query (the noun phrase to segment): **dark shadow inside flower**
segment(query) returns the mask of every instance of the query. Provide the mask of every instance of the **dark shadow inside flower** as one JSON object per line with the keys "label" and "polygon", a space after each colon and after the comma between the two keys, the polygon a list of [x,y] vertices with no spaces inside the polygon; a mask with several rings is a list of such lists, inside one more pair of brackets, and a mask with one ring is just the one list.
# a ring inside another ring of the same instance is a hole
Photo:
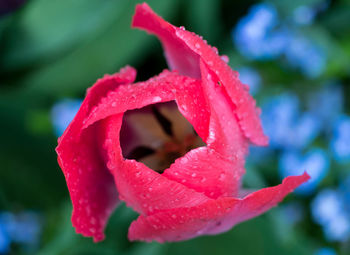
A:
{"label": "dark shadow inside flower", "polygon": [[150,105],[140,109],[128,111],[124,114],[123,122],[120,135],[120,140],[123,156],[128,159],[134,159],[144,164],[154,170],[161,173],[171,165],[177,158],[181,157],[191,150],[201,146],[205,146],[205,144],[197,134],[192,126],[184,116],[179,111],[175,102],[169,102]]}

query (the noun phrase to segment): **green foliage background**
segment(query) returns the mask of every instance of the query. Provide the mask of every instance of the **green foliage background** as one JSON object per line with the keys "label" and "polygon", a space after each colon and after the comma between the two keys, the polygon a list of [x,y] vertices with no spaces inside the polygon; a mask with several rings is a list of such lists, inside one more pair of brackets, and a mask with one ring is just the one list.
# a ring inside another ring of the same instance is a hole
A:
{"label": "green foliage background", "polygon": [[[117,209],[108,224],[105,241],[95,244],[89,239],[76,234],[70,223],[71,206],[64,178],[57,164],[55,151],[56,140],[50,119],[50,109],[56,101],[65,97],[82,98],[87,88],[106,73],[114,73],[127,64],[138,69],[138,80],[146,79],[160,72],[166,65],[159,42],[144,32],[130,28],[131,17],[136,3],[142,1],[130,0],[28,0],[24,6],[15,12],[0,18],[0,201],[0,210],[15,212],[32,209],[43,216],[44,227],[39,251],[26,251],[19,246],[12,248],[12,254],[67,255],[90,254],[127,254],[131,255],[186,254],[196,255],[217,254],[312,254],[317,249],[325,245],[335,247],[342,255],[349,251],[349,244],[327,244],[322,236],[321,229],[311,222],[309,214],[303,223],[292,227],[284,221],[278,207],[262,216],[239,225],[229,232],[217,236],[197,238],[186,242],[168,244],[129,242],[127,238],[127,227],[137,215],[123,205]],[[307,80],[297,73],[278,68],[276,62],[250,63],[239,55],[234,49],[230,33],[239,18],[243,16],[255,1],[205,0],[147,0],[148,4],[158,13],[169,21],[203,36],[210,44],[218,47],[220,52],[229,56],[232,67],[243,64],[253,65],[262,72],[265,89],[262,94],[274,93],[282,89],[268,84],[282,84],[302,93],[306,89],[310,90],[322,81],[334,77],[348,84],[350,63],[350,0],[332,1],[330,9],[306,32],[324,44],[331,56],[325,74],[317,80]],[[272,164],[270,169],[248,173],[245,183],[252,186],[278,183],[276,165]],[[276,1],[278,8],[286,12],[301,3],[313,2],[312,0],[298,1]],[[302,203],[309,203],[307,198],[300,199],[292,195],[287,200],[299,199]]]}

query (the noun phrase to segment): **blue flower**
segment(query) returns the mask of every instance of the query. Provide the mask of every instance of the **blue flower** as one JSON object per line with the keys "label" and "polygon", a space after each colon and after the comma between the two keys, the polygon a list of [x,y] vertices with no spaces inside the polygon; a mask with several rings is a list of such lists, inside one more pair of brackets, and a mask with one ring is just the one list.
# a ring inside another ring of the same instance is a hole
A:
{"label": "blue flower", "polygon": [[337,255],[336,251],[334,249],[326,247],[324,247],[320,249],[314,254],[317,255]]}
{"label": "blue flower", "polygon": [[307,103],[309,111],[314,115],[321,121],[322,125],[328,133],[332,127],[333,123],[342,111],[344,106],[344,102],[343,91],[342,87],[338,84],[332,82],[327,84],[318,90],[314,90],[308,97]]}
{"label": "blue flower", "polygon": [[320,123],[317,117],[308,112],[300,114],[299,111],[299,99],[294,93],[285,93],[278,96],[270,98],[262,107],[262,121],[264,130],[270,139],[270,146],[274,148],[297,148],[299,149],[304,148],[312,142],[317,136],[320,130]]}
{"label": "blue flower", "polygon": [[340,184],[339,189],[339,190],[342,194],[345,202],[345,208],[349,215],[350,215],[350,173],[348,176],[344,178]]}
{"label": "blue flower", "polygon": [[302,6],[298,6],[293,12],[293,20],[296,24],[301,25],[308,25],[312,23],[317,13],[315,9],[309,6],[303,5]]}
{"label": "blue flower", "polygon": [[9,252],[10,248],[11,240],[7,233],[3,222],[0,221],[0,254],[5,254]]}
{"label": "blue flower", "polygon": [[[287,24],[286,20],[279,20],[278,14],[276,9],[273,4],[262,3],[252,6],[247,15],[240,20],[232,33],[233,39],[238,50],[242,55],[249,59],[256,60],[268,60],[275,59],[284,55],[289,65],[300,70],[306,76],[310,78],[318,77],[325,69],[327,57],[325,52],[318,44],[307,37],[298,33],[296,29]],[[304,23],[311,22],[316,13],[316,11],[310,7],[304,6],[295,9],[294,18],[297,23]]]}
{"label": "blue flower", "polygon": [[310,40],[303,36],[298,35],[294,35],[290,37],[288,45],[285,49],[285,54],[288,61],[290,65],[300,69],[301,72],[306,76],[310,78],[314,78],[319,76],[324,70],[326,66],[326,61],[327,59],[324,51],[317,45]]}
{"label": "blue flower", "polygon": [[261,77],[258,71],[255,69],[248,67],[241,67],[243,68],[238,68],[239,77],[241,82],[244,84],[248,85],[250,89],[250,93],[253,95],[254,95],[259,91],[261,84]]}
{"label": "blue flower", "polygon": [[333,137],[330,144],[331,150],[333,154],[335,159],[340,162],[346,162],[350,161],[350,117],[345,115],[344,115],[339,118],[339,119],[334,125]]}
{"label": "blue flower", "polygon": [[331,241],[345,241],[350,238],[350,223],[349,212],[346,211],[344,205],[344,199],[341,193],[337,190],[325,189],[319,193],[313,201],[311,205],[311,210],[313,218],[318,224],[322,225],[326,238]]}
{"label": "blue flower", "polygon": [[[41,221],[38,213],[26,211],[28,212],[23,212],[15,214],[8,212],[4,212],[0,213],[0,228],[2,227],[4,231],[7,242],[11,243],[12,242],[18,243],[24,245],[28,248],[34,248],[38,246],[40,238],[41,230]],[[0,230],[0,237],[1,235],[1,228]]]}
{"label": "blue flower", "polygon": [[273,59],[279,55],[284,47],[285,43],[280,37],[274,37],[272,34],[273,29],[279,24],[277,11],[273,5],[265,3],[261,3],[253,6],[250,10],[247,16],[243,17],[238,23],[232,35],[238,49],[245,57],[252,59]]}
{"label": "blue flower", "polygon": [[82,102],[81,100],[75,99],[64,99],[54,105],[51,111],[51,118],[53,125],[55,133],[57,136],[61,136],[78,111]]}
{"label": "blue flower", "polygon": [[327,174],[329,170],[329,159],[327,155],[323,150],[318,148],[314,148],[308,152],[304,157],[301,153],[296,151],[287,151],[283,152],[280,158],[279,163],[279,172],[282,178],[292,175],[299,175],[306,171],[311,177],[311,179],[296,189],[296,192],[300,194],[309,194],[314,191],[317,186],[324,178]]}

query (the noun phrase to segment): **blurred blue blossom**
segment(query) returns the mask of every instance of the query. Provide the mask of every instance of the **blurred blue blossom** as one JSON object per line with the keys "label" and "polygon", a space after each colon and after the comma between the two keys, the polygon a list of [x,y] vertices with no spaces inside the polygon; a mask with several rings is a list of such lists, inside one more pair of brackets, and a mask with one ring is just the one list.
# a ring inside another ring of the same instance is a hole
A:
{"label": "blurred blue blossom", "polygon": [[330,144],[331,150],[333,154],[335,159],[340,162],[346,162],[350,161],[350,117],[345,115],[342,115],[343,116],[339,117],[339,120],[334,123],[334,127],[333,136],[332,140]]}
{"label": "blurred blue blossom", "polygon": [[[310,78],[314,78],[320,75],[325,70],[327,57],[323,49],[310,39],[302,35],[294,28],[289,26],[285,20],[279,20],[278,14],[276,8],[271,4],[261,3],[251,7],[248,14],[239,21],[232,34],[235,45],[242,55],[249,59],[264,60],[274,59],[278,57],[285,56],[289,65],[300,70],[306,76]],[[312,22],[316,12],[310,7],[302,6],[295,10],[294,18],[297,23],[305,23]]]}
{"label": "blurred blue blossom", "polygon": [[259,73],[256,69],[249,67],[241,67],[243,68],[238,68],[239,77],[241,82],[244,84],[248,85],[250,89],[250,93],[253,95],[255,95],[259,90],[261,86],[261,77]]}
{"label": "blurred blue blossom", "polygon": [[308,25],[312,23],[316,15],[316,10],[310,6],[302,5],[303,6],[298,6],[293,12],[293,20],[296,24],[301,25]]}
{"label": "blurred blue blossom", "polygon": [[288,47],[285,48],[285,53],[287,60],[291,66],[299,68],[302,73],[306,76],[310,78],[314,78],[320,75],[324,70],[326,66],[326,56],[324,51],[319,47],[303,36],[297,35],[292,35],[289,39]]}
{"label": "blurred blue blossom", "polygon": [[323,127],[329,132],[332,127],[332,125],[336,119],[342,111],[344,106],[344,101],[343,90],[341,86],[332,82],[332,83],[327,84],[318,90],[314,90],[308,97],[307,103],[308,109],[311,113],[317,117],[321,122]]}
{"label": "blurred blue blossom", "polygon": [[61,136],[67,127],[73,119],[78,111],[81,105],[82,101],[78,99],[65,99],[55,104],[51,110],[51,118],[53,125],[55,133],[57,136]]}
{"label": "blurred blue blossom", "polygon": [[323,150],[318,148],[311,149],[306,155],[302,155],[299,151],[287,151],[283,152],[280,158],[279,163],[279,172],[282,178],[292,175],[299,175],[306,171],[311,177],[311,179],[296,189],[296,192],[300,194],[309,194],[315,190],[317,186],[324,178],[328,174],[330,164],[329,159],[327,155]]}
{"label": "blurred blue blossom", "polygon": [[307,112],[300,114],[299,109],[299,98],[293,93],[282,93],[284,94],[269,98],[266,103],[262,107],[262,121],[264,130],[270,139],[270,146],[274,148],[296,148],[300,149],[305,147],[311,143],[319,133],[320,129],[320,122],[315,116]]}
{"label": "blurred blue blossom", "polygon": [[340,184],[339,189],[339,190],[342,194],[345,202],[345,207],[347,211],[349,214],[350,216],[350,174],[345,178],[344,178]]}
{"label": "blurred blue blossom", "polygon": [[[41,228],[41,221],[40,217],[37,213],[28,211],[15,214],[8,212],[0,212],[0,246],[5,252],[9,247],[10,243],[13,242],[24,245],[28,249],[35,249],[38,245],[40,240]],[[3,242],[1,242],[1,238],[3,238]]]}
{"label": "blurred blue blossom", "polygon": [[326,247],[324,247],[320,249],[314,254],[317,255],[337,255],[336,251],[334,249]]}
{"label": "blurred blue blossom", "polygon": [[242,54],[248,58],[253,59],[271,59],[277,57],[281,52],[284,47],[284,42],[277,38],[274,37],[273,30],[278,24],[278,16],[277,11],[273,5],[265,3],[261,3],[253,6],[250,10],[247,16],[243,17],[239,22],[232,35],[237,47]]}
{"label": "blurred blue blossom", "polygon": [[4,224],[0,222],[0,254],[5,254],[9,252],[11,242],[10,238],[5,230],[5,228]]}
{"label": "blurred blue blossom", "polygon": [[331,241],[345,241],[350,238],[350,221],[349,212],[345,210],[344,203],[344,198],[340,192],[336,190],[328,189],[324,189],[319,193],[313,201],[311,205],[311,209],[312,215],[314,220],[323,227],[324,232],[327,239]]}

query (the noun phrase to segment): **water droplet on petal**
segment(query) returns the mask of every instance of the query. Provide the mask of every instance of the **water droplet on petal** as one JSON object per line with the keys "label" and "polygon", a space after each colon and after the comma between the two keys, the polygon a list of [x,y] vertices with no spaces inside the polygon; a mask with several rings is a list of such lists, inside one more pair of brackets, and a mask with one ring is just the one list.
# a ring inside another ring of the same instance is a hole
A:
{"label": "water droplet on petal", "polygon": [[219,179],[221,181],[225,180],[226,175],[223,173],[221,173]]}

